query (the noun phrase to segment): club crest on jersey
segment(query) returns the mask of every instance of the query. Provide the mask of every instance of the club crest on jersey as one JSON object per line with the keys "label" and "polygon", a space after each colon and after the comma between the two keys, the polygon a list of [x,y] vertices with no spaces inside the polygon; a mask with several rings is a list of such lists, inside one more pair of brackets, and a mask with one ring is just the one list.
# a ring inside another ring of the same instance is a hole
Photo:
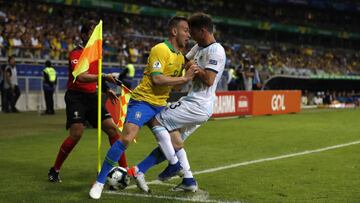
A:
{"label": "club crest on jersey", "polygon": [[71,60],[72,65],[73,64],[77,64],[78,63],[78,59],[73,59],[75,60]]}
{"label": "club crest on jersey", "polygon": [[161,63],[159,61],[155,61],[153,64],[152,68],[156,70],[162,69],[161,68]]}
{"label": "club crest on jersey", "polygon": [[142,113],[138,111],[137,113],[136,111],[135,118],[136,120],[140,120],[142,114],[140,114]]}
{"label": "club crest on jersey", "polygon": [[214,60],[210,59],[209,62],[209,64],[216,65],[217,65],[217,60]]}
{"label": "club crest on jersey", "polygon": [[73,119],[80,119],[81,117],[80,118],[79,113],[80,112],[76,111],[75,110]]}

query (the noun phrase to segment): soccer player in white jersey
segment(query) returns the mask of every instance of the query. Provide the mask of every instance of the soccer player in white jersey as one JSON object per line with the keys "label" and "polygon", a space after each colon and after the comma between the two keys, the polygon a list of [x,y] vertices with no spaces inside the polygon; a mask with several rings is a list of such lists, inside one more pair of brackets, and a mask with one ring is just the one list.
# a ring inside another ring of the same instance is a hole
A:
{"label": "soccer player in white jersey", "polygon": [[192,86],[187,95],[160,112],[151,122],[154,126],[152,130],[157,139],[159,146],[152,151],[140,164],[129,169],[129,174],[135,177],[138,187],[145,192],[149,192],[149,188],[145,182],[144,175],[149,168],[161,162],[166,159],[169,161],[176,156],[180,162],[181,168],[169,164],[167,168],[159,175],[158,179],[163,181],[179,174],[180,170],[185,174],[182,182],[175,188],[187,191],[197,192],[198,186],[192,174],[185,150],[183,148],[185,139],[199,127],[200,125],[208,120],[212,114],[216,88],[224,69],[226,58],[224,48],[218,43],[217,43],[213,34],[214,25],[210,16],[203,13],[195,13],[188,20],[191,36],[197,43],[189,52],[186,56],[188,62],[187,67],[191,67],[195,69],[195,77],[192,82]]}

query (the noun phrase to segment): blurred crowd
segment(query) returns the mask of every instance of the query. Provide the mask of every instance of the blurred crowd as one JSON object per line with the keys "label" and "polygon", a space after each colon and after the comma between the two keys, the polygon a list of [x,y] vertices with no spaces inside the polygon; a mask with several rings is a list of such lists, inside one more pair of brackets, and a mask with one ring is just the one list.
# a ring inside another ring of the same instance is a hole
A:
{"label": "blurred crowd", "polygon": [[342,31],[360,31],[358,24],[360,20],[360,16],[353,13],[353,10],[349,11],[345,8],[353,6],[358,6],[358,4],[342,1],[314,1],[309,5],[303,4],[307,0],[301,1],[261,0],[246,0],[241,2],[232,0],[174,0],[170,1],[164,0],[126,0],[126,2],[153,6],[161,8],[165,7],[185,11],[195,12],[201,10],[205,12],[208,12],[214,15],[231,17],[243,19],[267,21],[293,25],[309,26],[327,29],[336,29]]}
{"label": "blurred crowd", "polygon": [[272,75],[276,75],[280,74],[284,75],[301,76],[311,76],[316,75],[320,76],[337,75],[354,75],[360,73],[360,52],[337,49],[327,49],[295,46],[287,44],[267,46],[257,46],[253,44],[236,44],[231,47],[227,47],[228,64],[234,64],[233,68],[237,69],[242,67],[244,60],[248,60],[254,68],[263,73],[263,77],[267,78]]}
{"label": "blurred crowd", "polygon": [[104,21],[103,48],[104,57],[105,61],[122,61],[128,59],[133,63],[146,63],[146,55],[152,45],[162,40],[162,27],[167,21],[161,18],[157,19],[144,17],[135,15],[129,15],[107,12],[98,12],[94,10],[82,9],[71,7],[41,3],[34,3],[27,1],[14,0],[10,2],[0,0],[0,56],[16,55],[16,57],[49,59],[56,60],[65,60],[69,51],[73,49],[80,40],[78,34],[81,24],[84,19],[101,19]]}
{"label": "blurred crowd", "polygon": [[[35,3],[27,1],[15,0],[10,1],[0,0],[0,56],[14,55],[18,57],[38,59],[66,60],[68,52],[79,42],[78,34],[82,20],[88,18],[104,20],[103,52],[105,62],[115,62],[124,65],[129,62],[136,64],[145,64],[149,50],[154,44],[163,40],[166,33],[163,29],[167,23],[167,19],[153,16],[145,16],[111,12],[111,11],[83,9],[61,5],[48,4],[39,2]],[[255,40],[237,39],[235,34],[222,29],[219,25],[216,34],[218,40],[224,44],[227,54],[227,68],[232,70],[233,74],[229,75],[228,81],[241,75],[256,76],[251,82],[263,81],[275,74],[282,74],[300,76],[323,75],[350,75],[360,73],[360,51],[328,48],[303,45],[288,44],[275,42],[259,43]],[[231,8],[239,9],[244,12],[235,12],[240,18],[247,18],[261,16],[262,9],[254,9],[260,1],[250,1],[244,5],[235,3],[225,4],[226,1],[198,1],[188,0],[184,2],[174,1],[153,0],[151,1],[137,1],[135,2],[157,6],[167,6],[171,8],[178,8],[190,11],[201,8],[217,15],[224,14],[233,16],[234,12],[220,12]],[[278,12],[271,9],[272,7],[280,9],[284,7],[269,4],[270,8],[266,12]],[[272,21],[277,19],[270,16]],[[245,63],[249,64],[247,69]]]}
{"label": "blurred crowd", "polygon": [[[303,91],[302,94],[301,101],[302,105],[306,106],[306,105],[327,106],[338,108],[351,107],[360,106],[360,92],[353,91],[349,92],[345,91],[329,91],[330,90],[323,92],[324,91],[314,92]],[[347,105],[348,106],[343,106],[343,105]]]}

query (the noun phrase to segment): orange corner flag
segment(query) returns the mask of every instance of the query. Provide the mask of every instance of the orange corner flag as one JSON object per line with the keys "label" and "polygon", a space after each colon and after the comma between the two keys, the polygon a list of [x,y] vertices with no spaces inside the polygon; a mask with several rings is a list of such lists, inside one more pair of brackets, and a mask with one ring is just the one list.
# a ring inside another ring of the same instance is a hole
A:
{"label": "orange corner flag", "polygon": [[95,27],[90,38],[85,47],[79,59],[79,61],[77,65],[76,65],[72,74],[74,77],[74,82],[76,81],[76,77],[82,73],[87,71],[88,70],[91,63],[100,59],[102,59],[102,20],[100,20],[99,24]]}

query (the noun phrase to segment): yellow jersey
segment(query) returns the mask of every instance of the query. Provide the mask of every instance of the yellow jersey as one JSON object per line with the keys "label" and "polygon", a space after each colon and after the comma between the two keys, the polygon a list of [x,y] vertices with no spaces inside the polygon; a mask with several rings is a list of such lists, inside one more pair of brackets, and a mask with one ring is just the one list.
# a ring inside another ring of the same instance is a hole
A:
{"label": "yellow jersey", "polygon": [[159,106],[165,106],[171,90],[174,86],[157,86],[152,83],[151,78],[152,75],[162,74],[166,76],[177,77],[182,76],[182,71],[185,61],[185,59],[182,53],[175,50],[173,46],[166,39],[165,41],[154,46],[151,50],[148,59],[147,65],[144,70],[144,74],[142,79],[138,86],[134,90],[131,98],[138,101],[144,101],[152,105]]}

